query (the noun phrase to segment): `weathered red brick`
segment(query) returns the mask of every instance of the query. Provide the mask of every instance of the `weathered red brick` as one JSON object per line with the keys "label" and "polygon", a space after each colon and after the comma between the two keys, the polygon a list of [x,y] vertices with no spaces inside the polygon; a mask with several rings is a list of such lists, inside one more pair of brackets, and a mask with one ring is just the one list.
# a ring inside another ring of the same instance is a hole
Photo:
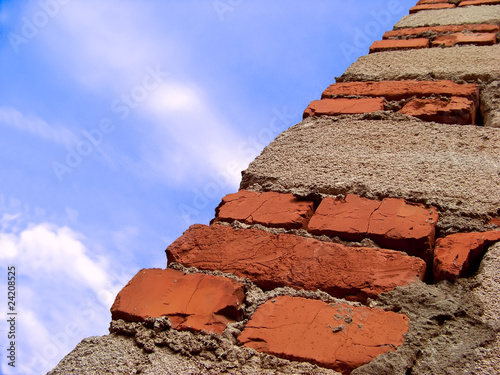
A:
{"label": "weathered red brick", "polygon": [[354,195],[347,195],[345,199],[324,198],[309,223],[308,229],[312,234],[321,235],[337,236],[346,240],[359,241],[365,238],[370,238],[386,248],[404,251],[411,255],[420,257],[432,265],[432,252],[435,240],[435,227],[439,217],[436,208],[427,208],[421,204],[411,204],[402,199],[387,198],[381,201],[364,198]]}
{"label": "weathered red brick", "polygon": [[388,31],[384,34],[383,39],[402,37],[417,36],[421,35],[425,33],[432,32],[437,34],[454,33],[465,31],[484,33],[496,33],[500,31],[500,26],[493,24],[469,24],[465,25],[460,25],[438,26],[430,26],[411,28],[405,28]]}
{"label": "weathered red brick", "polygon": [[307,224],[314,211],[314,203],[311,201],[299,200],[291,194],[282,194],[275,192],[268,192],[260,193],[252,191],[242,190],[233,194],[226,195],[216,209],[216,221],[234,222],[235,220],[249,224],[261,224],[268,227],[276,227],[288,229],[297,229],[304,228]]}
{"label": "weathered red brick", "polygon": [[420,11],[427,10],[446,9],[455,8],[455,4],[443,3],[437,3],[433,4],[423,4],[417,5],[411,8],[410,7],[409,13],[412,14],[416,13]]}
{"label": "weathered red brick", "polygon": [[412,39],[387,39],[374,42],[369,49],[369,53],[381,52],[385,51],[415,49],[428,48],[430,43],[428,38],[414,38]]}
{"label": "weathered red brick", "polygon": [[306,361],[347,374],[370,361],[379,355],[394,350],[404,342],[404,335],[409,329],[408,317],[402,314],[364,307],[353,306],[346,304],[328,304],[320,301],[288,296],[281,296],[267,302],[260,306],[253,315],[238,339],[244,346],[266,353],[290,360]]}
{"label": "weathered red brick", "polygon": [[338,96],[358,96],[383,97],[387,100],[400,100],[415,97],[427,97],[432,95],[441,96],[462,96],[474,101],[476,103],[479,97],[479,87],[475,84],[458,84],[450,80],[428,81],[424,81],[404,80],[406,81],[356,82],[335,83],[329,86],[322,94],[322,98],[332,98]]}
{"label": "weathered red brick", "polygon": [[180,330],[207,331],[221,334],[226,327],[227,323],[239,320],[240,316],[240,310],[244,297],[244,285],[227,278],[201,274],[188,274],[172,269],[143,269],[119,292],[111,309],[112,318],[135,322],[143,321],[149,317],[157,317],[166,316],[170,318],[173,328]]}
{"label": "weathered red brick", "polygon": [[437,47],[444,46],[451,47],[457,45],[474,45],[481,46],[492,45],[496,44],[497,38],[495,33],[463,33],[459,32],[453,34],[437,36],[432,42],[432,47]]}
{"label": "weathered red brick", "polygon": [[497,226],[500,227],[500,218],[492,218],[489,222],[488,224],[492,224]]}
{"label": "weathered red brick", "polygon": [[443,3],[447,3],[450,1],[446,0],[419,0],[417,3],[417,5],[426,4],[432,4]]}
{"label": "weathered red brick", "polygon": [[500,0],[465,0],[467,1],[462,1],[459,5],[459,7],[467,6],[472,5],[493,5],[500,4]]}
{"label": "weathered red brick", "polygon": [[334,296],[363,301],[380,293],[394,289],[397,285],[407,285],[419,279],[423,279],[426,266],[421,259],[409,256],[397,251],[390,250],[358,247],[353,248],[334,243],[325,242],[290,234],[272,234],[265,231],[253,229],[237,230],[228,226],[216,224],[211,226],[193,225],[166,250],[168,261],[198,268],[232,273],[241,277],[247,277],[263,289],[268,290],[285,286],[309,290],[321,289]]}
{"label": "weathered red brick", "polygon": [[436,99],[414,99],[407,103],[399,112],[411,116],[419,118],[426,121],[432,121],[445,124],[458,124],[462,125],[475,124],[477,107],[474,102],[466,98],[460,97],[451,97],[450,100]]}
{"label": "weathered red brick", "polygon": [[445,280],[453,281],[460,277],[466,277],[472,274],[478,267],[487,247],[493,243],[500,241],[500,231],[491,231],[487,232],[461,233],[453,234],[437,240],[435,251],[433,273],[434,271],[434,282]]}
{"label": "weathered red brick", "polygon": [[355,114],[370,113],[382,110],[384,110],[384,103],[383,99],[377,98],[363,98],[359,99],[343,98],[339,98],[335,99],[324,99],[311,102],[304,113],[303,118],[314,116],[321,116],[323,115],[332,116],[344,114]]}

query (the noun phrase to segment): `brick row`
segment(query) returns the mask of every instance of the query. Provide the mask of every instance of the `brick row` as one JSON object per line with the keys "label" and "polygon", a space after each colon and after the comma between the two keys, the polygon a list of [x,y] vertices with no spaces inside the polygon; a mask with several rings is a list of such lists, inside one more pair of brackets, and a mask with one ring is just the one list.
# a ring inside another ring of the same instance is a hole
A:
{"label": "brick row", "polygon": [[275,234],[255,229],[237,229],[224,225],[193,225],[182,236],[169,246],[166,250],[168,261],[207,270],[217,270],[234,274],[239,277],[248,278],[264,290],[271,290],[280,287],[289,286],[297,289],[314,290],[320,289],[336,297],[359,301],[364,301],[386,291],[393,290],[396,286],[409,284],[424,278],[426,267],[425,262],[419,258],[409,256],[404,253],[394,250],[344,246],[336,243],[326,242],[291,234]]}
{"label": "brick row", "polygon": [[444,80],[440,81],[393,81],[371,82],[350,82],[333,84],[322,93],[322,100],[311,102],[304,114],[304,118],[314,116],[348,114],[373,112],[390,108],[385,105],[385,101],[399,101],[400,113],[415,117],[425,121],[432,121],[440,123],[465,125],[476,123],[476,116],[479,106],[479,90],[477,84],[457,84],[451,81]]}
{"label": "brick row", "polygon": [[[315,211],[313,201],[299,200],[292,195],[273,192],[256,193],[242,190],[237,193],[226,196],[219,207],[217,215],[223,214],[225,222],[243,221],[240,212],[247,212],[258,202],[265,202],[265,217],[260,218],[259,223],[268,227],[297,228],[297,217],[305,218],[300,223],[300,227],[315,235],[325,235],[339,238],[346,241],[360,241],[366,238],[371,239],[384,248],[398,250],[422,259],[428,264],[429,277],[432,270],[435,282],[446,280],[453,281],[460,277],[466,277],[475,271],[487,247],[492,243],[500,240],[500,231],[495,231],[480,233],[460,233],[436,240],[436,226],[439,216],[435,208],[407,202],[403,199],[386,198],[381,201],[364,198],[351,194],[342,199],[324,198]],[[489,224],[500,226],[500,219],[493,218]],[[307,212],[306,218],[298,214]],[[214,221],[222,221],[218,216]],[[279,220],[272,219],[275,215]],[[230,204],[238,201],[237,205]]]}
{"label": "brick row", "polygon": [[287,229],[302,228],[315,235],[337,236],[346,241],[360,241],[366,238],[370,238],[385,248],[403,251],[431,262],[432,258],[430,254],[434,246],[435,236],[435,229],[439,216],[436,209],[419,204],[408,203],[404,199],[386,198],[381,201],[359,197],[351,194],[347,195],[345,199],[335,199],[328,197],[323,199],[314,211],[314,202],[307,200],[299,200],[291,194],[282,194],[274,192],[265,192],[261,193],[243,190],[236,193],[227,195],[216,210],[215,221],[233,222],[238,221],[249,224],[258,223],[270,228],[278,227]]}
{"label": "brick row", "polygon": [[428,26],[412,28],[405,28],[388,31],[383,34],[383,39],[405,38],[412,37],[420,37],[430,33],[437,35],[468,32],[475,33],[498,33],[500,30],[500,26],[493,24],[467,24],[465,25],[435,26]]}
{"label": "brick row", "polygon": [[[257,309],[237,339],[244,346],[266,353],[293,360],[306,361],[347,373],[369,362],[378,355],[394,350],[404,342],[404,334],[408,332],[409,322],[407,315],[343,303],[328,304],[322,301],[286,296],[281,296],[266,302]],[[226,277],[201,274],[188,274],[172,269],[143,269],[119,292],[111,309],[112,318],[133,322],[144,321],[148,318],[168,317],[174,330],[222,334],[228,324],[242,320],[242,308],[245,297],[244,285]]]}
{"label": "brick row", "polygon": [[422,11],[434,10],[445,9],[452,9],[450,8],[469,6],[473,5],[477,6],[486,5],[493,5],[500,4],[500,0],[464,0],[460,1],[436,0],[420,0],[414,7],[410,8],[409,13],[412,14]]}

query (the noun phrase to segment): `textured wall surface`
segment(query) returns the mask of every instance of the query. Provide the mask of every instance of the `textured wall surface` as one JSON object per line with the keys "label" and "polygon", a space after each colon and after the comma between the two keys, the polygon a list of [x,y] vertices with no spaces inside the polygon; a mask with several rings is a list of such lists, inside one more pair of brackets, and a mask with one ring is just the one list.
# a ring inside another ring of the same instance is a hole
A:
{"label": "textured wall surface", "polygon": [[304,110],[304,120],[280,134],[244,171],[239,191],[223,198],[210,225],[194,225],[166,249],[168,268],[141,270],[115,298],[109,335],[84,339],[50,374],[352,374],[360,375],[489,374],[500,373],[500,157],[500,0],[439,1],[420,0],[380,41],[374,41],[369,55],[361,57]]}

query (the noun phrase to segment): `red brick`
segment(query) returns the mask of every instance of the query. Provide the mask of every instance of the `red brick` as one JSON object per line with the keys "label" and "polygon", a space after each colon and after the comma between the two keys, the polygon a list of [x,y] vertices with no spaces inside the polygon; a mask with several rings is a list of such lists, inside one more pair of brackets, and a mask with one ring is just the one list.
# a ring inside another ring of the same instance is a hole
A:
{"label": "red brick", "polygon": [[450,1],[446,0],[419,0],[417,3],[417,5],[426,4],[432,4],[443,3],[447,3]]}
{"label": "red brick", "polygon": [[444,238],[438,239],[436,243],[433,272],[434,272],[434,282],[445,280],[453,281],[460,277],[467,277],[476,271],[487,247],[495,242],[500,241],[500,231],[491,231],[487,232],[461,233],[450,235]]}
{"label": "red brick", "polygon": [[399,37],[418,36],[428,32],[432,32],[437,34],[454,33],[465,31],[477,32],[492,33],[496,33],[500,31],[500,26],[492,24],[469,24],[467,25],[461,25],[439,26],[418,27],[414,28],[405,28],[389,31],[384,34],[383,39],[395,38]]}
{"label": "red brick", "polygon": [[373,53],[378,52],[394,50],[420,49],[429,47],[429,40],[426,38],[416,38],[412,39],[387,39],[374,42],[369,49],[369,53]]}
{"label": "red brick", "polygon": [[369,113],[384,110],[384,103],[383,99],[377,98],[364,98],[360,99],[340,98],[335,99],[324,99],[311,102],[304,113],[303,118],[314,116],[320,116],[324,115],[328,116],[332,116],[344,114],[356,114]]}
{"label": "red brick", "polygon": [[157,317],[166,316],[170,318],[173,328],[180,330],[207,331],[222,334],[228,322],[234,322],[240,318],[240,310],[244,297],[244,285],[227,278],[201,274],[188,274],[172,269],[143,269],[119,292],[111,309],[113,320],[122,319],[127,321],[140,322],[149,317]]}
{"label": "red brick", "polygon": [[365,238],[371,238],[383,247],[404,251],[411,255],[420,257],[432,264],[432,251],[435,239],[435,227],[439,217],[436,208],[427,208],[423,205],[407,203],[404,199],[387,198],[382,201],[373,200],[352,195],[347,195],[345,200],[326,198],[322,201],[309,223],[308,229],[312,234],[321,235],[337,236],[346,240],[359,241]]}
{"label": "red brick", "polygon": [[409,13],[412,14],[416,13],[420,11],[427,10],[446,9],[455,8],[455,4],[440,3],[436,3],[438,4],[425,4],[417,5],[411,8],[410,7]]}
{"label": "red brick", "polygon": [[432,121],[447,124],[458,124],[462,125],[475,124],[477,107],[472,100],[460,97],[451,97],[450,101],[439,99],[414,99],[407,103],[399,112],[411,116],[419,118],[425,121]]}
{"label": "red brick", "polygon": [[347,374],[356,368],[368,363],[380,354],[393,351],[404,342],[404,335],[409,330],[409,320],[406,315],[375,309],[345,304],[328,304],[320,301],[288,296],[281,296],[260,305],[237,340],[245,346],[266,353],[290,360],[306,361]]}
{"label": "red brick", "polygon": [[386,291],[392,290],[399,285],[407,285],[419,279],[423,279],[426,266],[421,259],[408,256],[400,252],[390,250],[358,247],[352,248],[335,243],[325,242],[290,234],[272,234],[265,231],[253,229],[236,230],[229,226],[219,225],[206,226],[202,225],[193,225],[166,250],[168,261],[196,267],[201,269],[216,270],[232,273],[240,277],[247,277],[263,289],[270,290],[279,287],[288,286],[299,289],[313,290],[320,289],[334,296],[362,301]]}
{"label": "red brick", "polygon": [[234,194],[226,195],[216,209],[216,221],[234,222],[235,220],[249,224],[261,224],[268,227],[276,227],[288,229],[297,229],[304,228],[307,224],[314,211],[314,202],[299,200],[291,194],[282,194],[274,192],[268,192],[260,193],[252,191],[242,190]]}
{"label": "red brick", "polygon": [[479,91],[477,84],[457,84],[450,80],[430,81],[422,81],[406,80],[404,81],[356,82],[335,83],[329,86],[322,94],[322,98],[330,98],[338,96],[358,96],[383,97],[387,100],[400,100],[415,97],[425,97],[433,95],[446,96],[463,96],[478,103]]}
{"label": "red brick", "polygon": [[489,222],[488,224],[492,224],[497,226],[500,227],[500,218],[492,218]]}
{"label": "red brick", "polygon": [[496,38],[496,33],[463,33],[459,32],[453,34],[437,36],[432,43],[432,47],[438,47],[442,46],[451,47],[455,45],[474,45],[481,46],[492,45],[496,44],[497,36]]}
{"label": "red brick", "polygon": [[500,0],[465,0],[467,1],[463,1],[459,4],[459,8],[460,7],[471,5],[491,5],[500,4]]}

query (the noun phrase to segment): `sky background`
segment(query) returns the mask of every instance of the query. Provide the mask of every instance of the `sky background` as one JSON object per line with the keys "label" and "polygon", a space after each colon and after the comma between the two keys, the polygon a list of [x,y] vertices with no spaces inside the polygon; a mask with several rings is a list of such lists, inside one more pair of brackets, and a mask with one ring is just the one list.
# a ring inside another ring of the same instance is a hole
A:
{"label": "sky background", "polygon": [[[110,307],[117,293],[141,268],[166,267],[165,248],[194,223],[208,224],[222,196],[237,191],[242,171],[280,132],[300,121],[303,110],[359,56],[366,54],[370,45],[404,15],[417,0],[275,0],[153,0],[149,1],[111,0],[48,0],[34,1],[0,0],[0,296],[1,374],[43,374],[52,368],[85,337],[108,334]],[[7,365],[7,266],[16,266],[17,355],[15,371]]]}

